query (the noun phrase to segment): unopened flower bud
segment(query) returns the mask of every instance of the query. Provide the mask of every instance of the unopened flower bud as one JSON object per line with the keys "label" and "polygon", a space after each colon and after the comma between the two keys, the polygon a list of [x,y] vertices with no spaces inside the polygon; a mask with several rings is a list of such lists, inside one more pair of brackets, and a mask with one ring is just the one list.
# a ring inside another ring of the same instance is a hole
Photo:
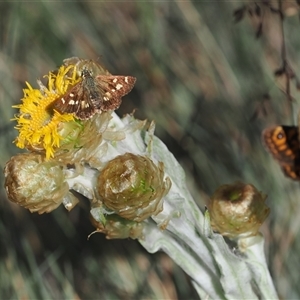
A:
{"label": "unopened flower bud", "polygon": [[53,161],[45,161],[42,155],[35,153],[28,153],[26,154],[20,154],[12,157],[7,163],[4,171],[5,175],[5,186],[9,200],[22,206],[28,209],[32,212],[42,213],[51,211],[58,207],[62,202],[64,197],[68,192],[68,184],[64,180],[64,176],[62,168]]}
{"label": "unopened flower bud", "polygon": [[270,210],[265,204],[267,196],[258,191],[253,185],[237,182],[230,185],[223,185],[217,189],[211,198],[209,208],[212,229],[229,238],[236,238],[252,236],[256,235],[261,225],[269,214]]}
{"label": "unopened flower bud", "polygon": [[126,219],[141,222],[152,215],[156,215],[163,210],[163,198],[168,192],[171,186],[171,182],[168,177],[164,179],[164,167],[162,162],[159,162],[157,166],[147,157],[126,153],[115,158],[108,163],[101,172],[98,178],[98,192],[104,205],[118,215]]}
{"label": "unopened flower bud", "polygon": [[93,224],[97,229],[97,232],[100,232],[105,234],[107,239],[119,239],[130,238],[134,239],[138,238],[142,238],[142,232],[144,227],[144,223],[127,220],[122,218],[117,215],[113,214],[114,215],[107,215],[105,219],[105,225],[100,221],[101,222],[97,222],[92,216],[91,220]]}

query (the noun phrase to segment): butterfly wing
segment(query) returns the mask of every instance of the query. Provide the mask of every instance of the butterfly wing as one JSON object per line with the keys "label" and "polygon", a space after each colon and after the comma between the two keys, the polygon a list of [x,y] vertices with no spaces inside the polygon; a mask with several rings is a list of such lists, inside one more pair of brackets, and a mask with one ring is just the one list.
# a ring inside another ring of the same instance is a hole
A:
{"label": "butterfly wing", "polygon": [[265,129],[261,135],[266,148],[279,163],[285,175],[295,180],[300,180],[300,145],[298,137],[299,136],[298,127],[294,126],[276,126]]}
{"label": "butterfly wing", "polygon": [[122,100],[121,98],[132,90],[136,81],[136,78],[131,76],[124,76],[102,75],[98,75],[95,79],[102,99],[99,101],[93,102],[97,110],[101,111],[116,110],[120,105]]}
{"label": "butterfly wing", "polygon": [[85,79],[84,79],[78,83],[70,89],[61,97],[54,102],[53,107],[55,109],[61,113],[68,114],[74,114],[78,118],[82,120],[86,120],[91,118],[96,112],[95,107],[93,103],[93,99],[100,97],[94,90],[91,90],[89,85],[87,84]]}
{"label": "butterfly wing", "polygon": [[294,180],[300,180],[300,164],[299,166],[300,161],[298,161],[298,164],[290,165],[286,165],[288,164],[281,165],[282,170],[285,175],[286,176]]}

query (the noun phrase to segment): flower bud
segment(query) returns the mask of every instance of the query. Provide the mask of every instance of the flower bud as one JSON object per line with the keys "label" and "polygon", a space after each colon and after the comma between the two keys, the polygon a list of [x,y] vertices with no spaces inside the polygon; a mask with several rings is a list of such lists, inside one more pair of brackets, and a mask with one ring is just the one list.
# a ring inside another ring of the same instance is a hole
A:
{"label": "flower bud", "polygon": [[62,163],[66,164],[71,163],[69,164],[79,163],[83,161],[89,161],[94,154],[100,151],[100,147],[102,140],[102,135],[107,129],[108,124],[111,118],[111,113],[106,113],[106,112],[99,115],[84,122],[84,124],[75,123],[78,126],[74,126],[74,123],[71,122],[65,124],[58,133],[65,138],[61,142],[59,149],[56,150],[55,154],[55,158],[59,160]]}
{"label": "flower bud", "polygon": [[40,213],[49,212],[57,208],[62,202],[64,197],[68,192],[69,186],[64,180],[64,176],[62,168],[53,161],[45,161],[42,155],[34,153],[29,153],[25,154],[20,154],[12,157],[7,163],[4,171],[5,175],[5,187],[9,200],[22,206],[28,209],[32,212],[36,212]]}
{"label": "flower bud", "polygon": [[224,236],[231,238],[237,238],[257,235],[259,228],[269,214],[270,210],[265,204],[267,196],[256,190],[254,186],[250,184],[245,184],[241,182],[237,182],[231,185],[224,185],[218,188],[210,199],[209,209],[211,221],[211,226],[213,230],[218,232]]}
{"label": "flower bud", "polygon": [[105,218],[105,224],[104,226],[103,222],[98,222],[92,217],[91,216],[91,220],[93,224],[97,229],[97,232],[100,232],[105,234],[107,239],[120,239],[129,238],[127,237],[134,239],[138,238],[142,238],[142,232],[144,227],[144,223],[127,220],[122,218],[117,215],[113,214],[114,215],[107,215]]}
{"label": "flower bud", "polygon": [[171,180],[167,177],[164,181],[164,165],[160,161],[157,166],[147,157],[127,153],[123,155],[118,156],[107,164],[101,172],[98,178],[98,192],[104,205],[110,210],[122,217],[129,220],[140,222],[153,215],[156,215],[163,210],[163,198],[168,192],[171,186]]}

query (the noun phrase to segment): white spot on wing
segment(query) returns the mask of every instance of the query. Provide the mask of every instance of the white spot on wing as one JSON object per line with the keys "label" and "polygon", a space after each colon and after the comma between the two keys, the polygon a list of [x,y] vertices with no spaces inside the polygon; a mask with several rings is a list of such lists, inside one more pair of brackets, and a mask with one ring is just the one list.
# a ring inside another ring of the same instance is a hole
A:
{"label": "white spot on wing", "polygon": [[123,85],[118,83],[116,86],[116,89],[119,90],[123,87]]}

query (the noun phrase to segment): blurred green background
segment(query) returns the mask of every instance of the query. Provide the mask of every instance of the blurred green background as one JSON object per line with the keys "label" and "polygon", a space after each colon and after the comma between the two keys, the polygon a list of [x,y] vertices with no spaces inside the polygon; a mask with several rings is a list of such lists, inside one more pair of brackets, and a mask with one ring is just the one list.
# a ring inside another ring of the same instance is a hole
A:
{"label": "blurred green background", "polygon": [[[265,127],[275,124],[295,124],[299,95],[292,85],[293,102],[286,101],[283,82],[272,74],[281,66],[281,37],[279,16],[262,7],[261,17],[249,15],[239,23],[234,23],[233,12],[247,2],[186,1],[38,1],[1,1],[0,6],[1,41],[0,60],[0,157],[1,169],[12,155],[21,152],[12,142],[17,134],[11,119],[17,111],[10,106],[20,103],[26,80],[36,87],[36,80],[62,64],[63,59],[74,56],[101,61],[112,74],[136,76],[138,80],[132,92],[123,99],[123,104],[117,112],[120,116],[136,109],[135,117],[143,119],[155,120],[157,134],[165,143],[186,171],[188,185],[202,211],[208,198],[219,185],[239,180],[253,184],[269,196],[267,203],[271,208],[271,214],[261,229],[266,239],[265,248],[271,274],[282,299],[300,299],[299,271],[300,255],[300,238],[298,234],[300,223],[300,201],[299,184],[284,177],[278,165],[263,148],[260,136]],[[101,234],[93,235],[88,242],[86,236],[94,230],[89,219],[88,201],[83,201],[69,213],[62,207],[47,215],[32,214],[7,200],[3,185],[5,177],[1,173],[0,230],[0,299],[199,299],[188,278],[163,252],[151,256],[136,241],[128,240],[107,241]],[[300,69],[300,56],[299,19],[295,3],[291,0],[285,8],[286,18],[284,23],[288,59],[295,72]],[[263,16],[262,36],[257,40],[255,33]]]}

